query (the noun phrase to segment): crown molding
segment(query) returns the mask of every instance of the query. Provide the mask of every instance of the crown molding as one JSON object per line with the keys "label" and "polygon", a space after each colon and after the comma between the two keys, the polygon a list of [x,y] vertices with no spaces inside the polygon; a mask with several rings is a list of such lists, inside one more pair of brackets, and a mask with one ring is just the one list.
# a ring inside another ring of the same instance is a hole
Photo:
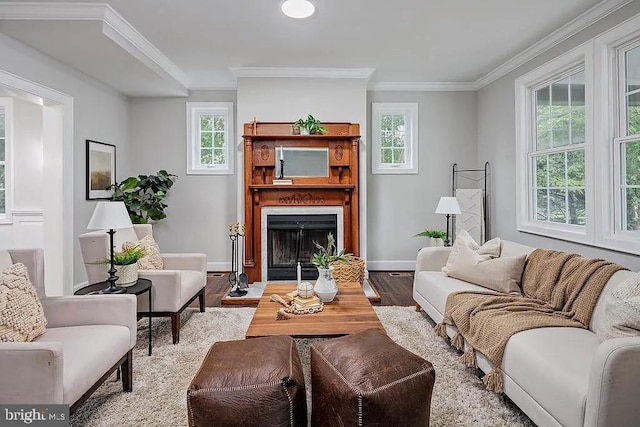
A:
{"label": "crown molding", "polygon": [[254,78],[322,78],[347,79],[363,79],[368,80],[376,69],[370,68],[298,68],[276,67],[228,67],[236,78],[243,78],[247,77]]}
{"label": "crown molding", "polygon": [[569,22],[532,45],[482,77],[475,81],[476,91],[504,76],[510,72],[525,64],[541,54],[549,50],[603,18],[609,15],[624,6],[632,2],[634,0],[603,0],[591,8]]}
{"label": "crown molding", "polygon": [[109,38],[139,61],[156,73],[166,79],[174,80],[186,91],[190,84],[188,78],[184,72],[141,34],[108,4],[71,3],[17,2],[5,2],[0,4],[0,19],[9,20],[61,20],[102,21],[102,33]]}
{"label": "crown molding", "polygon": [[434,91],[438,92],[457,91],[475,91],[477,88],[474,82],[369,82],[367,90],[376,91]]}
{"label": "crown molding", "polygon": [[209,90],[237,90],[237,81],[197,81],[193,82],[189,88],[189,90],[193,91],[202,90],[204,91]]}

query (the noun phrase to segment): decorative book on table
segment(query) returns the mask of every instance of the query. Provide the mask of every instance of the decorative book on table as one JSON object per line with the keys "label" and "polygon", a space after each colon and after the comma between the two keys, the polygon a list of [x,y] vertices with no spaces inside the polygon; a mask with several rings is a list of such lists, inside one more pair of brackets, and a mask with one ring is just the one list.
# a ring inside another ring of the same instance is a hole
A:
{"label": "decorative book on table", "polygon": [[273,182],[274,185],[292,185],[293,183],[292,179],[274,179]]}

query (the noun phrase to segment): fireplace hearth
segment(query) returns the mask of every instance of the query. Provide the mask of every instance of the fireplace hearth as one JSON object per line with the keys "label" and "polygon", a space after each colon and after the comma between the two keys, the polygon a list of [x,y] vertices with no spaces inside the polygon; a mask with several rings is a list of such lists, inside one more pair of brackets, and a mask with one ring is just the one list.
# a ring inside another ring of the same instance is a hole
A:
{"label": "fireplace hearth", "polygon": [[310,260],[313,253],[317,251],[314,241],[323,246],[327,245],[327,237],[329,233],[337,234],[337,218],[335,214],[301,214],[297,215],[267,215],[267,280],[295,280],[297,263],[300,262],[303,280],[315,280],[318,276],[317,270]]}

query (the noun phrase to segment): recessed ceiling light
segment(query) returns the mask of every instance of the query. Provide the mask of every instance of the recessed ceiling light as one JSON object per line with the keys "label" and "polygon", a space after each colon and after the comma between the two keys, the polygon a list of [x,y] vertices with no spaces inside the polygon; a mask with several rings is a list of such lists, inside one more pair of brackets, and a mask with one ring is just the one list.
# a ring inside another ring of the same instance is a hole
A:
{"label": "recessed ceiling light", "polygon": [[281,7],[282,12],[286,15],[290,17],[298,19],[310,17],[314,13],[315,9],[313,4],[307,0],[286,0]]}

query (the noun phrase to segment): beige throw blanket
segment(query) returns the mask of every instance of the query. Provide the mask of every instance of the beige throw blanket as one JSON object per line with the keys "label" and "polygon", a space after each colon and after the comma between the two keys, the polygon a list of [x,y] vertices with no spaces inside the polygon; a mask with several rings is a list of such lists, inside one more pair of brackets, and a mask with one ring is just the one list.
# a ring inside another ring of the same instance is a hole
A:
{"label": "beige throw blanket", "polygon": [[528,257],[522,280],[523,296],[500,295],[469,291],[452,293],[448,296],[443,323],[436,326],[436,334],[446,338],[446,324],[453,325],[459,330],[451,343],[461,351],[466,339],[468,347],[461,359],[468,366],[476,366],[475,350],[481,351],[496,367],[482,379],[488,389],[500,393],[504,390],[500,367],[507,342],[512,335],[529,329],[545,327],[569,327],[588,328],[593,310],[601,291],[612,275],[624,267],[599,259],[588,259],[575,254],[541,249],[537,249]]}

